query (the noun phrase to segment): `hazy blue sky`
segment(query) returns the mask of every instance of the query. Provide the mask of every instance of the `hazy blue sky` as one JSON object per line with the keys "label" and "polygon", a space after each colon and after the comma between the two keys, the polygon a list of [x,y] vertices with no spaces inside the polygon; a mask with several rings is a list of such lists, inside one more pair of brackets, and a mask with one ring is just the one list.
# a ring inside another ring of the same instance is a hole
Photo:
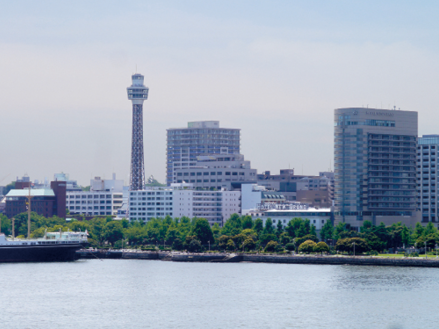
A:
{"label": "hazy blue sky", "polygon": [[126,89],[135,70],[145,75],[145,83],[151,90],[144,107],[144,131],[146,176],[152,174],[163,183],[165,175],[166,128],[186,126],[187,121],[220,120],[223,127],[241,128],[241,150],[259,172],[291,167],[298,173],[315,174],[328,169],[333,158],[333,110],[338,107],[365,106],[419,111],[419,134],[439,133],[437,106],[439,102],[438,84],[439,76],[439,3],[435,1],[237,1],[0,1],[0,186],[26,173],[33,179],[52,178],[55,172],[65,172],[85,186],[92,176],[111,177],[112,172],[128,181],[129,173],[131,133],[131,103],[127,100]]}

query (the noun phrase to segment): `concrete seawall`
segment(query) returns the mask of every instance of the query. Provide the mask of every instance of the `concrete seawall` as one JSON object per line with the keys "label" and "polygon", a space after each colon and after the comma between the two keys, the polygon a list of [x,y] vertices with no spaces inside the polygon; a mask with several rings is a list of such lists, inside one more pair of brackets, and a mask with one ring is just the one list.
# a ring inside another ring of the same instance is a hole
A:
{"label": "concrete seawall", "polygon": [[153,252],[145,251],[141,252],[123,251],[96,251],[80,250],[78,253],[80,258],[93,259],[93,258],[106,259],[134,259],[157,260],[181,262],[250,262],[267,263],[290,264],[339,265],[383,266],[439,267],[439,259],[412,258],[395,258],[373,257],[359,256],[355,257],[341,256],[294,256],[254,254],[200,253],[159,252]]}

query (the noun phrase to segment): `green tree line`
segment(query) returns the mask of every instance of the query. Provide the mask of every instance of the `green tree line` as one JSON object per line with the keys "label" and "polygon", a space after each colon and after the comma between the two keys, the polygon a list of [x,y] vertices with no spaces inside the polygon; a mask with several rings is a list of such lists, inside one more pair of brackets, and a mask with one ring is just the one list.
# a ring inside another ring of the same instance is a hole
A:
{"label": "green tree line", "polygon": [[[174,219],[168,216],[164,218],[154,218],[147,222],[140,221],[114,220],[110,217],[105,218],[99,217],[86,221],[80,221],[76,220],[68,222],[61,218],[55,217],[47,218],[31,212],[31,238],[43,237],[45,232],[64,231],[88,231],[90,247],[108,247],[119,248],[123,246],[136,248],[162,246],[176,250],[200,251],[207,250],[284,252],[296,250],[302,252],[327,252],[331,246],[337,250],[344,252],[351,252],[355,243],[357,253],[372,251],[381,252],[385,249],[416,245],[422,247],[427,243],[427,247],[434,248],[439,240],[438,230],[430,222],[425,228],[418,222],[413,230],[400,223],[389,226],[382,224],[376,226],[368,221],[364,221],[359,232],[350,229],[347,224],[341,223],[334,227],[331,221],[327,222],[317,235],[316,228],[308,219],[293,218],[284,227],[279,219],[276,226],[270,218],[264,222],[260,219],[253,220],[250,216],[241,216],[234,214],[227,220],[222,228],[217,224],[210,226],[207,220],[203,218],[193,218],[183,217]],[[15,236],[23,236],[27,235],[27,212],[15,216]],[[5,215],[0,215],[1,223],[1,232],[7,235],[12,235],[12,222]]]}

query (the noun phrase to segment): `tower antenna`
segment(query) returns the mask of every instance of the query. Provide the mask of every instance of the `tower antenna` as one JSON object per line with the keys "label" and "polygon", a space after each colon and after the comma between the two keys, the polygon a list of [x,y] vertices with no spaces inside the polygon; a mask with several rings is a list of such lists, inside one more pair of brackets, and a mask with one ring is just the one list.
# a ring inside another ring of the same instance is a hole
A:
{"label": "tower antenna", "polygon": [[[144,157],[143,134],[143,103],[148,97],[149,88],[144,86],[144,76],[137,73],[132,76],[132,85],[127,88],[128,99],[132,101],[132,110],[133,114],[132,121],[132,140],[131,159],[130,182],[130,190],[133,191],[145,189],[145,180]],[[137,70],[137,63],[136,65],[136,72]]]}

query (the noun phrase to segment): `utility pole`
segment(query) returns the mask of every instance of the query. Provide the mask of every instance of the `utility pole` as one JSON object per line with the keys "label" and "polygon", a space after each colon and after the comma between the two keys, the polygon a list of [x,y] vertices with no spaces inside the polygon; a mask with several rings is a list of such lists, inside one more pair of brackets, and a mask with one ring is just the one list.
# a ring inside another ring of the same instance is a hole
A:
{"label": "utility pole", "polygon": [[31,195],[31,187],[29,184],[29,193],[27,198],[28,200],[28,232],[27,236],[29,240],[30,239],[31,225],[31,200],[32,196]]}

